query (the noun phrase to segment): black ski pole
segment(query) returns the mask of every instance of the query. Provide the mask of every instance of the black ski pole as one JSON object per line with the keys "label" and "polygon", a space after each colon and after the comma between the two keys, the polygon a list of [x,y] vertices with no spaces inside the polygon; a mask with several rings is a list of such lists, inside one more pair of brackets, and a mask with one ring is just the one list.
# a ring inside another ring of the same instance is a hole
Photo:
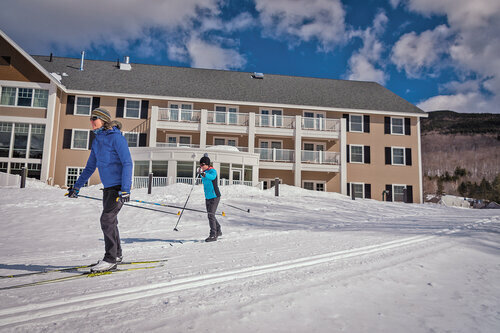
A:
{"label": "black ski pole", "polygon": [[179,217],[175,226],[173,230],[176,231],[178,231],[177,227],[179,223],[184,211],[186,207],[193,189],[196,184],[197,180],[199,176],[199,173],[194,180],[193,183],[193,184],[187,198],[183,208],[181,212],[180,213]]}
{"label": "black ski pole", "polygon": [[[140,200],[129,200],[132,202],[142,203],[145,204],[161,206],[166,207],[182,209],[183,207],[174,205],[166,204],[151,202]],[[185,210],[186,210],[203,213],[208,213],[204,210],[184,207]],[[224,216],[226,216],[224,211],[221,213],[215,213],[215,215]]]}
{"label": "black ski pole", "polygon": [[223,202],[222,204],[223,204],[230,207],[240,210],[245,212],[250,213],[250,209],[244,209],[231,205],[227,204]]}
{"label": "black ski pole", "polygon": [[[179,215],[179,211],[178,213],[164,211],[162,210],[150,208],[133,205],[125,203],[123,204],[126,206],[128,206],[142,209],[154,211],[163,213],[168,214],[175,215]],[[78,197],[95,200],[101,201],[103,200],[95,197],[94,197],[82,195],[78,195]]]}

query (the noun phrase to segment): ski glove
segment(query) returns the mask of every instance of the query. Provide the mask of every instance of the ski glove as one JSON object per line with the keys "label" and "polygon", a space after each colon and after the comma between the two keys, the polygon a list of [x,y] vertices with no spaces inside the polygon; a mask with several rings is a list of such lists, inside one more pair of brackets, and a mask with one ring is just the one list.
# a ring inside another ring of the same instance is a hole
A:
{"label": "ski glove", "polygon": [[119,198],[118,196],[117,201],[119,201],[123,203],[131,201],[130,200],[130,193],[128,192],[119,191]]}
{"label": "ski glove", "polygon": [[66,193],[66,196],[68,196],[68,198],[78,198],[79,190],[80,189],[71,187],[69,188],[68,189],[68,193]]}

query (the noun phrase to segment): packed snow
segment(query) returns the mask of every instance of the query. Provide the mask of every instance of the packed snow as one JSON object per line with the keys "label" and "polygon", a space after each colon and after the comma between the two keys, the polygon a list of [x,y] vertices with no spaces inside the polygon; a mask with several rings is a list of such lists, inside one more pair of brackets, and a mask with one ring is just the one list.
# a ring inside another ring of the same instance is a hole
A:
{"label": "packed snow", "polygon": [[[227,215],[218,217],[224,235],[216,242],[204,243],[209,231],[206,214],[192,211],[185,211],[178,225],[179,232],[173,231],[179,209],[136,203],[130,204],[166,211],[170,214],[124,206],[119,215],[119,225],[125,261],[135,261],[168,258],[164,265],[142,264],[134,267],[157,267],[0,291],[0,332],[11,332],[357,332],[500,332],[500,211],[466,209],[430,204],[389,203],[363,199],[352,200],[339,194],[316,192],[283,185],[279,197],[274,197],[274,189],[264,191],[246,186],[221,186],[222,198],[218,212]],[[64,196],[65,190],[30,181],[27,188],[0,187],[1,204],[0,275],[4,276],[94,263],[103,257],[104,245],[99,223],[102,202],[85,198],[71,199]],[[191,185],[177,184],[154,189],[150,196],[145,189],[132,191],[132,199],[182,206],[191,190]],[[0,288],[73,275],[72,271],[0,279]],[[204,210],[202,186],[195,186],[187,207]],[[101,199],[100,185],[82,189],[81,194]]]}

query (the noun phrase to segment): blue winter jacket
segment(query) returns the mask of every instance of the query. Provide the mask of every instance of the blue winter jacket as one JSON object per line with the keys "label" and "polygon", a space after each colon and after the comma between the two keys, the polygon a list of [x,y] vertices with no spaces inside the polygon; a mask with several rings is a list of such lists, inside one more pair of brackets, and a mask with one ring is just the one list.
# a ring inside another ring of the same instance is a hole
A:
{"label": "blue winter jacket", "polygon": [[211,199],[222,196],[221,195],[218,187],[218,183],[217,172],[214,168],[211,167],[205,171],[205,175],[206,176],[202,177],[202,181],[204,188],[205,198],[207,199]]}
{"label": "blue winter jacket", "polygon": [[85,168],[74,185],[75,188],[80,188],[86,183],[97,167],[99,170],[99,175],[102,183],[105,188],[121,185],[121,191],[130,192],[132,180],[132,171],[133,165],[127,141],[116,126],[109,130],[95,131],[95,138],[92,144],[90,155]]}

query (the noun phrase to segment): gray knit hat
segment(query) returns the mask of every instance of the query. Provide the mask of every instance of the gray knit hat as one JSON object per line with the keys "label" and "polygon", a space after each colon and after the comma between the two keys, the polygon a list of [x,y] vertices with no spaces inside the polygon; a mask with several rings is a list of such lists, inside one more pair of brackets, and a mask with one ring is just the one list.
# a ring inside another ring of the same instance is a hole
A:
{"label": "gray knit hat", "polygon": [[103,108],[97,108],[93,110],[91,114],[91,117],[96,117],[100,119],[104,122],[107,123],[111,122],[111,116],[108,110],[107,110]]}

